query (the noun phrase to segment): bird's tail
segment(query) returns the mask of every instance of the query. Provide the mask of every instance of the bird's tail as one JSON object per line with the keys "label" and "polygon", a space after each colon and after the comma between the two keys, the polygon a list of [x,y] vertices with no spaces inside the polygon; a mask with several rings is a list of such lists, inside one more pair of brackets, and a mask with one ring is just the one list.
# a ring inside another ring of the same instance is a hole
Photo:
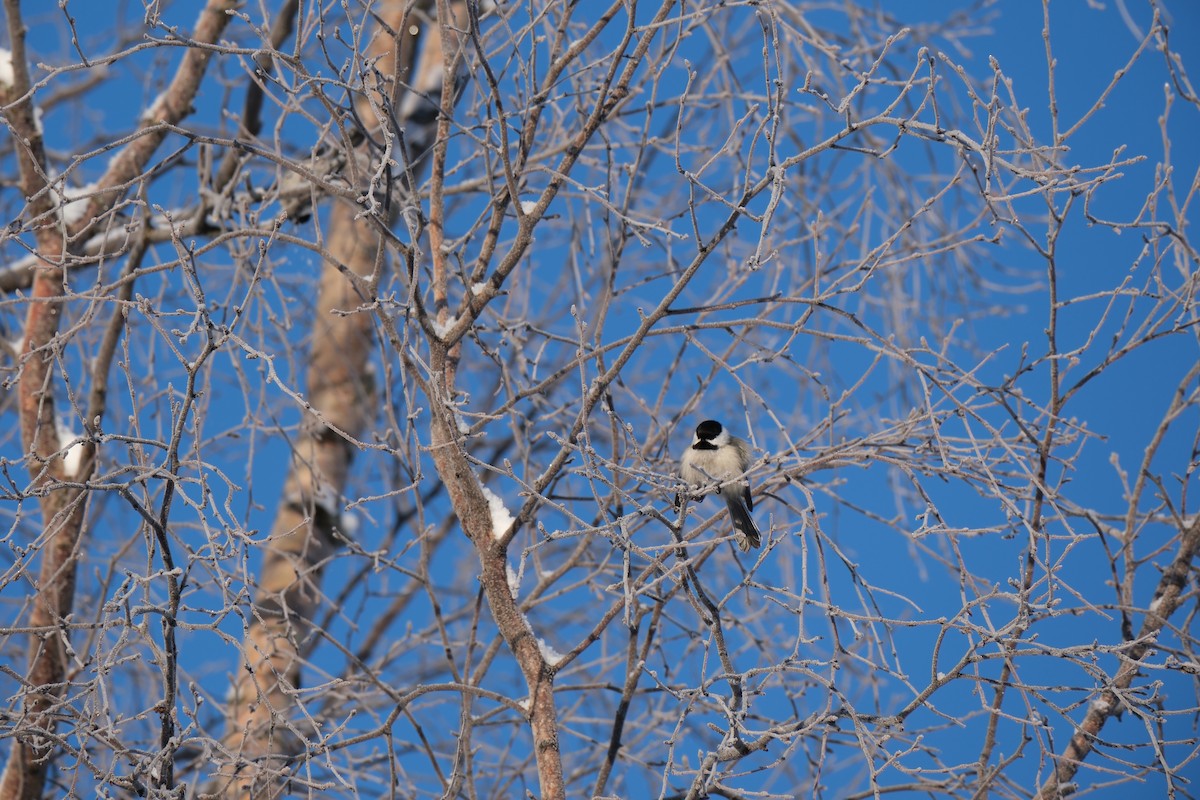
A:
{"label": "bird's tail", "polygon": [[761,535],[750,514],[745,503],[739,496],[726,496],[726,502],[729,510],[732,523],[736,533],[736,538],[739,548],[744,552],[761,546]]}

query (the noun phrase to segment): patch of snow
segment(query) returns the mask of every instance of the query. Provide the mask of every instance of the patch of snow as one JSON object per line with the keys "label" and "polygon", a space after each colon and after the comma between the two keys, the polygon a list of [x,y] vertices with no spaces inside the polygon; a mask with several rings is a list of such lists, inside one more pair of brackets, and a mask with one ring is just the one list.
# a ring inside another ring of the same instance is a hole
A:
{"label": "patch of snow", "polygon": [[338,527],[340,531],[348,536],[353,537],[357,534],[361,526],[361,522],[357,514],[352,511],[345,511],[340,516],[338,520]]}
{"label": "patch of snow", "polygon": [[457,317],[454,315],[449,315],[444,323],[435,319],[431,321],[434,333],[440,338],[444,338],[457,323]]}
{"label": "patch of snow", "polygon": [[336,519],[339,518],[340,506],[338,494],[334,487],[324,482],[320,482],[316,488],[314,499],[315,506]]}
{"label": "patch of snow", "polygon": [[72,430],[62,419],[56,421],[56,426],[60,450],[65,448],[63,470],[66,476],[71,477],[78,474],[83,455],[83,443],[79,435]]}
{"label": "patch of snow", "polygon": [[515,520],[500,497],[486,487],[482,487],[484,495],[487,500],[492,522],[492,533],[494,538],[499,539],[507,532]]}
{"label": "patch of snow", "polygon": [[0,84],[10,87],[14,85],[15,79],[13,61],[13,55],[11,51],[5,48],[0,48]]}
{"label": "patch of snow", "polygon": [[97,183],[92,182],[79,187],[65,187],[61,197],[56,191],[55,196],[62,203],[61,210],[62,217],[65,223],[70,225],[82,219],[86,213],[91,197],[96,191],[98,187]]}
{"label": "patch of snow", "polygon": [[538,638],[537,641],[540,653],[545,660],[552,666],[561,661],[564,657],[542,638]]}
{"label": "patch of snow", "polygon": [[537,208],[537,201],[531,200],[522,200],[520,203],[521,209],[524,214],[530,214]]}
{"label": "patch of snow", "polygon": [[476,282],[471,285],[470,290],[474,296],[479,296],[487,292],[488,284],[484,282]]}
{"label": "patch of snow", "polygon": [[161,122],[162,107],[165,101],[165,93],[159,93],[141,115],[141,122],[145,124],[155,124]]}
{"label": "patch of snow", "polygon": [[508,586],[513,600],[518,599],[521,581],[520,577],[510,564],[506,564],[506,574]]}

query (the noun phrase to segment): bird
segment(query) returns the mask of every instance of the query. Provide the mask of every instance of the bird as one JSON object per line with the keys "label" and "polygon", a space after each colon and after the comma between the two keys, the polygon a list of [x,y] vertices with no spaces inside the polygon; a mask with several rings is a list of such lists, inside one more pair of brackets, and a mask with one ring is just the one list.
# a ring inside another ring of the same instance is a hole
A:
{"label": "bird", "polygon": [[744,552],[761,545],[761,535],[750,514],[753,504],[748,482],[742,477],[749,468],[751,456],[750,448],[747,442],[728,433],[719,421],[706,419],[697,426],[692,443],[682,455],[679,473],[683,480],[695,488],[715,481],[719,484],[717,492],[725,501],[729,510],[739,548]]}

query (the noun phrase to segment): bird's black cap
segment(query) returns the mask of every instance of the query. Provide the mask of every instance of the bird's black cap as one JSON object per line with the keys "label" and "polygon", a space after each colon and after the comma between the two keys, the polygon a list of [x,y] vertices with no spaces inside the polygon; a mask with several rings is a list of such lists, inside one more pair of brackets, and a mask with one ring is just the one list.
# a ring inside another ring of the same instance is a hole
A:
{"label": "bird's black cap", "polygon": [[723,429],[722,425],[718,422],[714,420],[705,420],[698,425],[696,431],[696,436],[700,439],[706,441],[710,441],[720,435]]}

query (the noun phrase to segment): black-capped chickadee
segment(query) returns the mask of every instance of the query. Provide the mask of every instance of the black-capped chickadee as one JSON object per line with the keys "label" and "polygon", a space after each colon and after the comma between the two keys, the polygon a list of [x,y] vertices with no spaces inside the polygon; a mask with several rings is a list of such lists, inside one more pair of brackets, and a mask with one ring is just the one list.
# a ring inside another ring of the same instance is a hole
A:
{"label": "black-capped chickadee", "polygon": [[720,484],[717,492],[727,503],[739,547],[744,552],[761,545],[761,535],[750,515],[753,504],[748,482],[742,477],[750,466],[751,454],[748,442],[730,435],[716,420],[705,420],[698,425],[692,443],[681,457],[681,478],[695,488],[715,482]]}

